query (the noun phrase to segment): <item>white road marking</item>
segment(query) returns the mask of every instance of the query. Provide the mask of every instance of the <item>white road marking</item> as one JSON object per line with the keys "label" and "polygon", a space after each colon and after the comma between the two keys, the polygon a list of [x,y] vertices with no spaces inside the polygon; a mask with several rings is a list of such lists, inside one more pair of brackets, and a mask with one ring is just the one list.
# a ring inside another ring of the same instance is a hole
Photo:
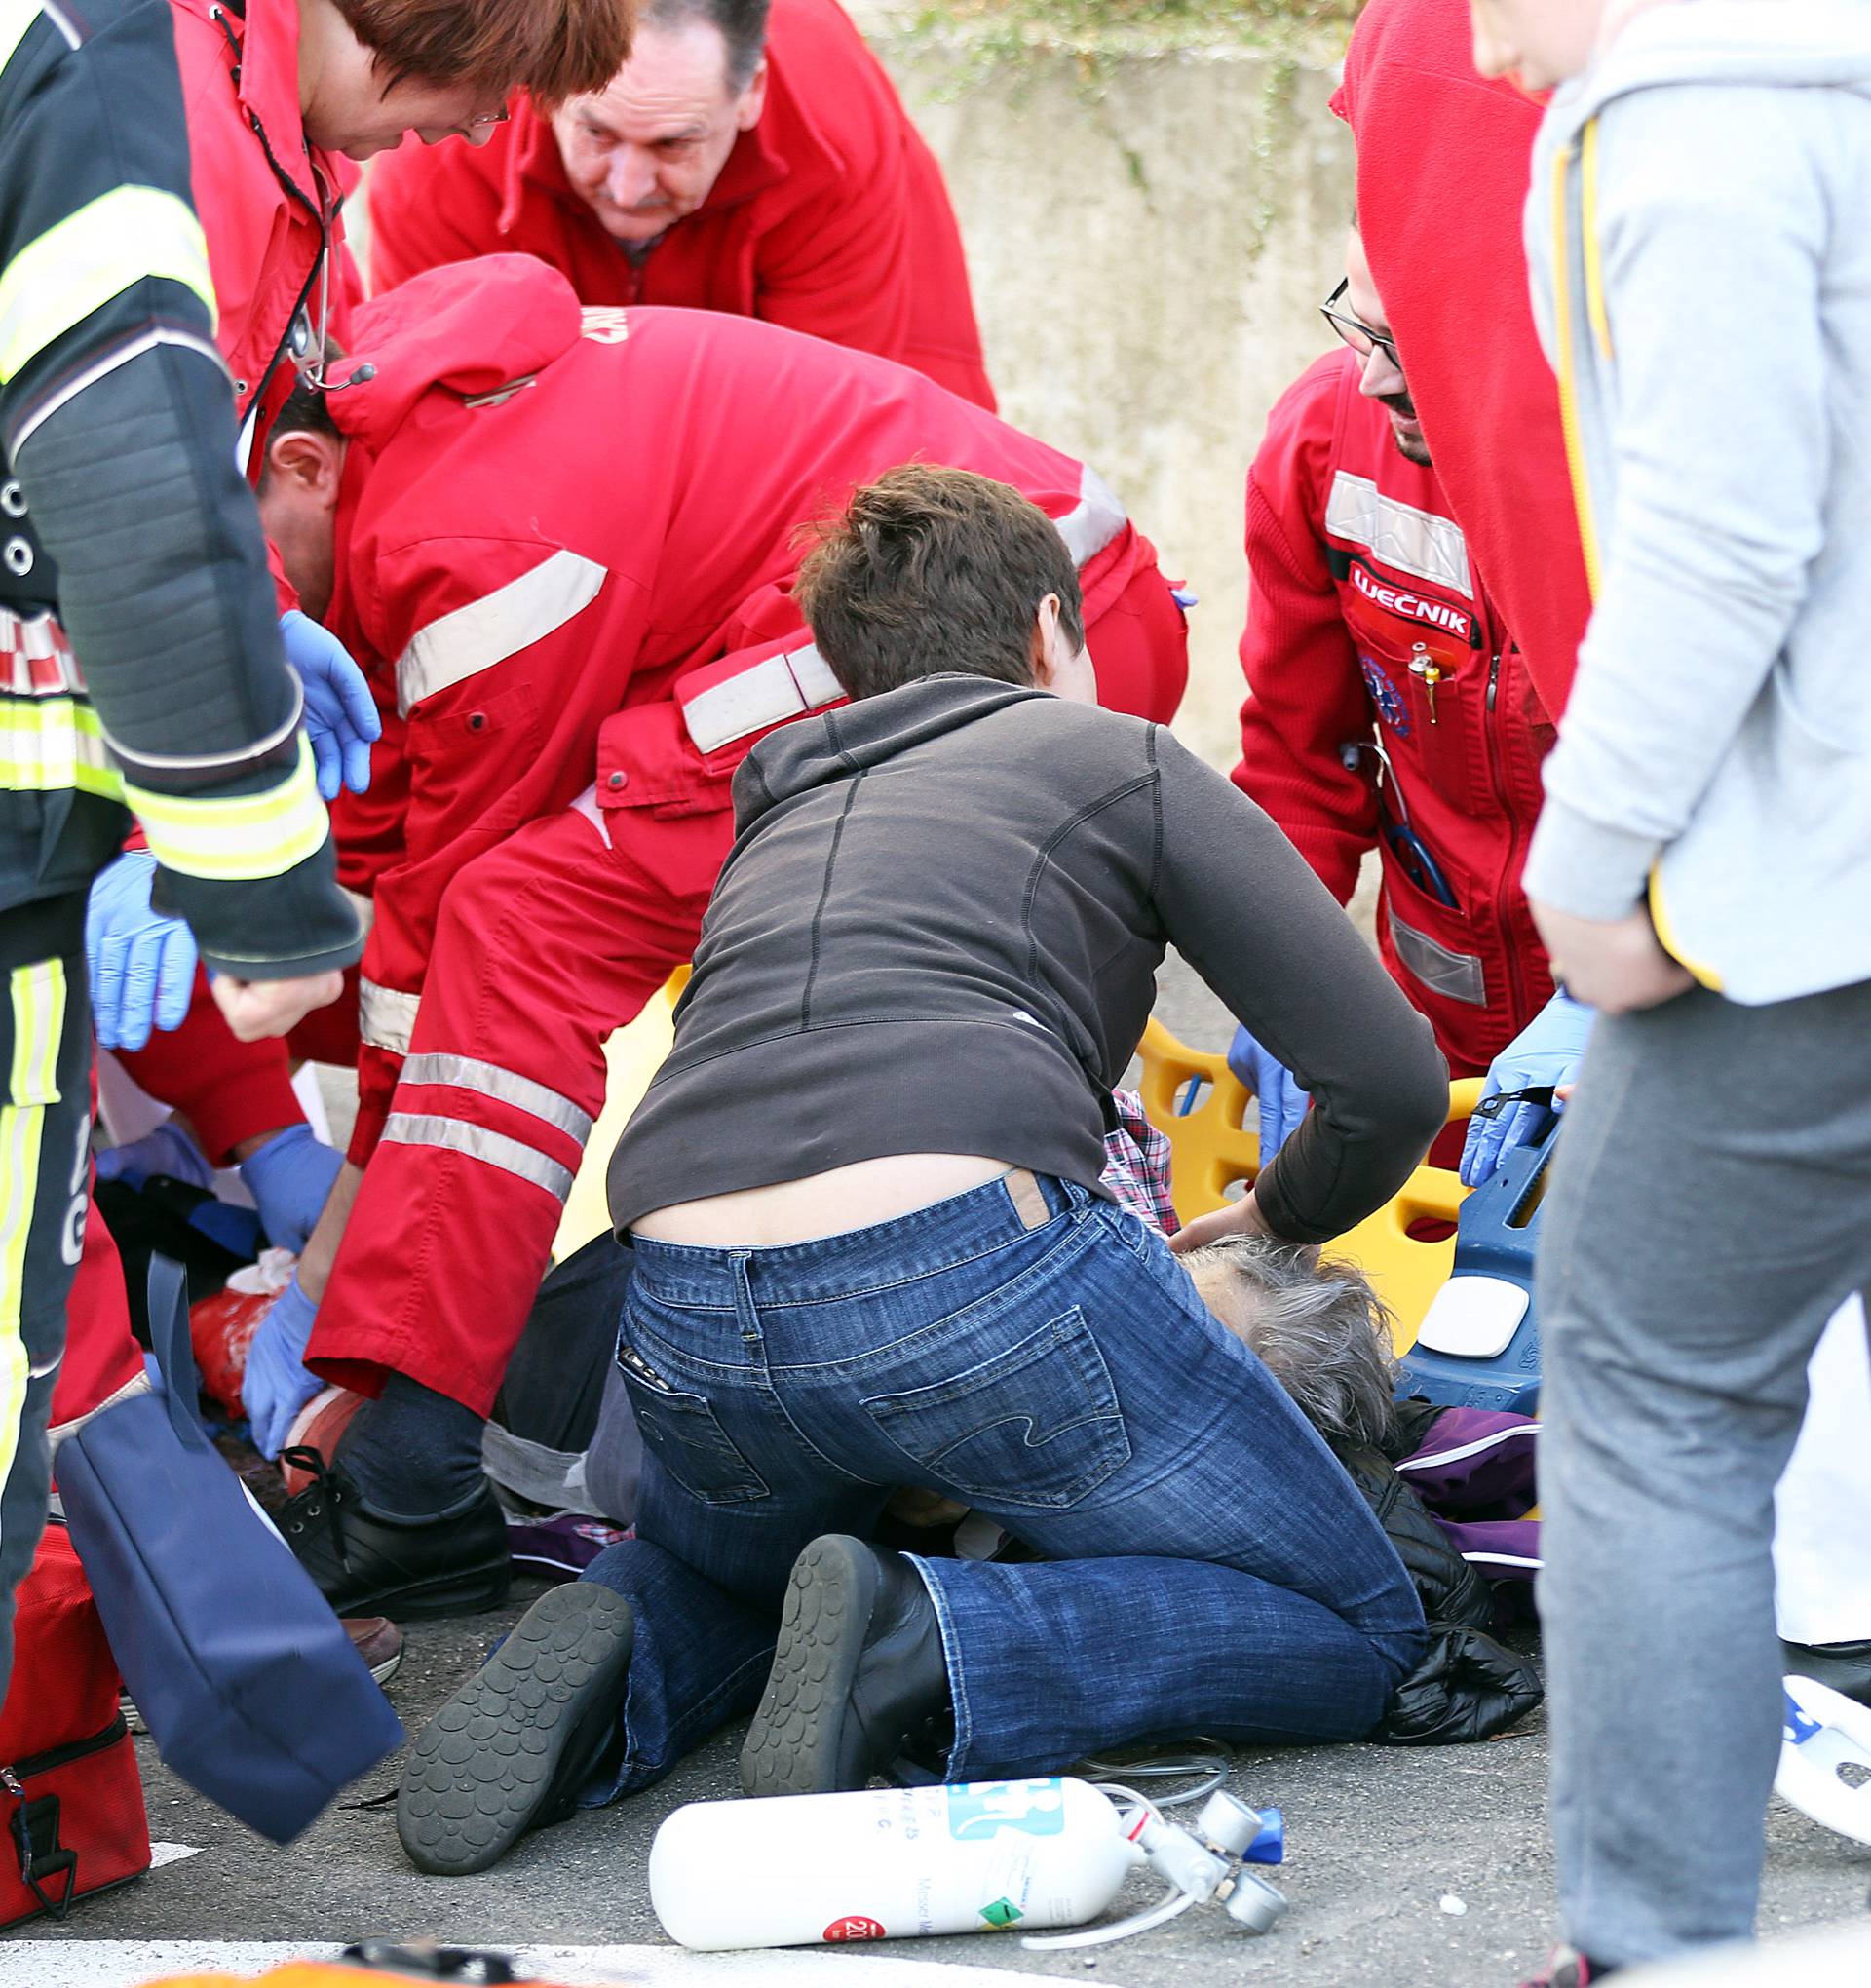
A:
{"label": "white road marking", "polygon": [[[829,1980],[838,1969],[844,1988],[982,1988],[982,1969],[866,1953],[859,1978],[844,1952],[809,1951],[693,1954],[678,1948],[643,1945],[512,1947],[490,1939],[477,1943],[513,1956],[524,1976],[560,1988],[661,1988],[669,1983],[759,1984],[759,1988],[784,1988]],[[340,1947],[308,1942],[73,1940],[0,1943],[0,1984],[20,1988],[134,1988],[171,1976],[208,1971],[246,1981],[292,1959],[335,1958]]]}
{"label": "white road marking", "polygon": [[158,1869],[170,1864],[181,1861],[201,1854],[201,1847],[166,1842],[151,1842],[151,1869]]}

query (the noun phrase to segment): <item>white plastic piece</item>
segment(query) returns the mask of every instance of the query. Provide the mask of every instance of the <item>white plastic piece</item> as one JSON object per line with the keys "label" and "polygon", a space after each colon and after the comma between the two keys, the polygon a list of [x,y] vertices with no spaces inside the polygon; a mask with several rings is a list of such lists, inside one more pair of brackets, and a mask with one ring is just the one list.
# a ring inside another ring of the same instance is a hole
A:
{"label": "white plastic piece", "polygon": [[[1857,1843],[1871,1846],[1871,1709],[1803,1675],[1789,1675],[1783,1680],[1786,1700],[1781,1754],[1775,1783],[1776,1793],[1811,1818]],[[1840,1770],[1849,1767],[1860,1770],[1866,1778],[1853,1786],[1842,1778]]]}
{"label": "white plastic piece", "polygon": [[1207,1849],[1184,1828],[1152,1816],[1136,1835],[1136,1841],[1153,1868],[1180,1892],[1200,1901],[1211,1898],[1229,1875],[1228,1862]]}
{"label": "white plastic piece", "polygon": [[1449,1356],[1480,1359],[1494,1358],[1507,1349],[1529,1309],[1529,1293],[1519,1285],[1493,1277],[1468,1274],[1452,1278],[1435,1295],[1419,1330],[1417,1343],[1421,1348]]}
{"label": "white plastic piece", "polygon": [[1141,1857],[1117,1808],[1091,1785],[1072,1778],[693,1804],[678,1809],[660,1826],[648,1859],[651,1902],[667,1933],[687,1948],[719,1951],[1083,1924],[1107,1909]]}

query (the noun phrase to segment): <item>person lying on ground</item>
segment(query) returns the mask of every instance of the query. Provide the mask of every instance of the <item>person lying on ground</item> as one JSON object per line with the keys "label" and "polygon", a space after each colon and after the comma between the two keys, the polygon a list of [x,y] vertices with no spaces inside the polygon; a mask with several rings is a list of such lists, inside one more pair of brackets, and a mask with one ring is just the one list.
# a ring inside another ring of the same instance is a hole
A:
{"label": "person lying on ground", "polygon": [[898,364],[746,318],[671,310],[582,310],[566,279],[527,256],[496,256],[429,272],[363,308],[342,392],[296,394],[270,441],[260,502],[289,578],[405,714],[402,775],[379,766],[373,786],[407,794],[401,858],[377,876],[362,982],[361,1106],[347,1165],[303,1260],[293,1307],[263,1326],[248,1411],[269,1452],[323,1376],[378,1396],[348,1428],[333,1478],[288,1514],[287,1537],[341,1612],[406,1614],[493,1605],[508,1584],[504,1527],[480,1473],[481,1427],[537,1290],[607,1075],[601,1045],[691,956],[708,893],[735,834],[729,783],[751,746],[774,727],[843,699],[793,597],[801,528],[860,482],[916,456],[1004,477],[1041,506],[1084,589],[1089,655],[1106,703],[1166,721],[1187,673],[1184,618],[1152,550],[1094,472]]}
{"label": "person lying on ground", "polygon": [[[1262,1362],[1213,1319],[1167,1242],[1100,1194],[1110,1086],[1137,1048],[1166,946],[1176,944],[1232,1011],[1308,1080],[1316,1106],[1246,1198],[1182,1232],[1177,1244],[1251,1231],[1317,1243],[1350,1227],[1396,1192],[1445,1120],[1447,1076],[1429,1030],[1267,816],[1160,727],[1097,707],[1073,557],[1042,513],[1013,488],[964,471],[916,465],[859,491],[813,554],[799,587],[819,648],[853,701],[760,742],[735,781],[739,838],[709,905],[670,1053],[628,1126],[609,1171],[610,1212],[634,1260],[617,1355],[647,1447],[635,1533],[533,1609],[412,1747],[399,1803],[399,1835],[420,1869],[483,1869],[532,1826],[648,1787],[719,1726],[753,1709],[741,1774],[754,1795],[859,1788],[911,1748],[947,1780],[1045,1774],[1145,1734],[1193,1729],[1254,1743],[1355,1740],[1371,1732],[1424,1649],[1423,1613],[1405,1570],[1354,1484]],[[1051,1557],[1028,1566],[910,1558],[863,1545],[895,1486],[909,1481],[974,1505]]]}

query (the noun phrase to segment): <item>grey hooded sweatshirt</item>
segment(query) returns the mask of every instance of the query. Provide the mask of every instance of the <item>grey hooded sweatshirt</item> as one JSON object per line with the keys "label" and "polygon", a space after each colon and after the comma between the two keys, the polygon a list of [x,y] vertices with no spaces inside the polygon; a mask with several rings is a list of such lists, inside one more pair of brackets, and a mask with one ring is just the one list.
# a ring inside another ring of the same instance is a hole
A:
{"label": "grey hooded sweatshirt", "polygon": [[1584,918],[1616,919],[1647,898],[1662,942],[1709,986],[1753,1006],[1871,979],[1871,0],[1675,0],[1632,19],[1587,73],[1553,97],[1536,149],[1527,228],[1536,313],[1558,375],[1596,605],[1546,784],[1548,798],[1524,875],[1528,895]]}

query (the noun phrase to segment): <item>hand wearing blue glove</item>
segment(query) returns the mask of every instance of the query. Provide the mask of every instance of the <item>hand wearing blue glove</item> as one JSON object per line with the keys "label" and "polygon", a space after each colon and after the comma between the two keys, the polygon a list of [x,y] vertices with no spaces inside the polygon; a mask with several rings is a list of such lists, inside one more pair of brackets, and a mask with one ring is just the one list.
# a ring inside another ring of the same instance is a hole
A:
{"label": "hand wearing blue glove", "polygon": [[1310,1102],[1310,1093],[1296,1083],[1290,1071],[1263,1049],[1245,1028],[1238,1027],[1227,1056],[1229,1068],[1258,1098],[1260,1125],[1260,1165],[1267,1166],[1303,1119]]}
{"label": "hand wearing blue glove", "polygon": [[122,854],[95,877],[87,903],[86,943],[94,1030],[101,1046],[135,1051],[145,1047],[154,1026],[170,1031],[179,1026],[189,1011],[198,955],[195,940],[185,922],[154,912],[149,899],[157,861],[147,850]]}
{"label": "hand wearing blue glove", "polygon": [[[1492,1062],[1483,1089],[1483,1100],[1501,1093],[1571,1082],[1585,1051],[1595,1011],[1558,991],[1547,1004]],[[1495,1118],[1470,1118],[1460,1165],[1460,1179],[1472,1188],[1488,1180],[1508,1151],[1531,1140],[1546,1116],[1543,1107],[1521,1101]]]}
{"label": "hand wearing blue glove", "polygon": [[342,785],[359,794],[367,790],[370,777],[370,745],[381,736],[381,720],[364,676],[342,643],[319,623],[296,608],[283,615],[280,626],[286,656],[304,686],[304,723],[313,749],[319,791],[327,803],[335,799]]}
{"label": "hand wearing blue glove", "polygon": [[306,1124],[284,1128],[239,1165],[240,1173],[255,1202],[266,1237],[274,1246],[301,1254],[344,1161],[341,1153],[320,1142]]}
{"label": "hand wearing blue glove", "polygon": [[96,1155],[95,1169],[98,1180],[122,1180],[138,1189],[150,1178],[159,1174],[202,1189],[211,1187],[214,1170],[195,1140],[174,1122],[167,1120],[137,1140],[104,1149]]}
{"label": "hand wearing blue glove", "polygon": [[296,1275],[263,1319],[249,1345],[242,1386],[242,1402],[249,1421],[254,1444],[268,1458],[277,1457],[300,1409],[326,1385],[303,1365],[303,1357],[316,1317],[316,1305],[303,1291]]}

